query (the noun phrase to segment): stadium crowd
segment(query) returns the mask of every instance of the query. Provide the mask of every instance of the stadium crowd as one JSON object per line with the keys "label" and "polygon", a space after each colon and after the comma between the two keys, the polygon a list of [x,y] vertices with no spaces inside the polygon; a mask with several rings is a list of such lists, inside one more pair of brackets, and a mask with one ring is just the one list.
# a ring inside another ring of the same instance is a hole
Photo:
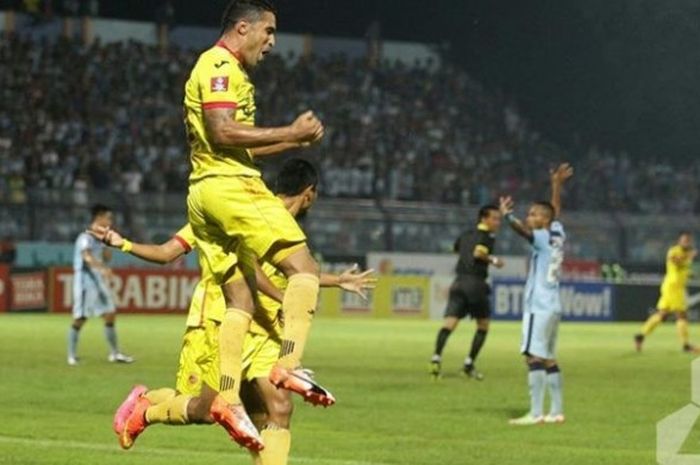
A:
{"label": "stadium crowd", "polygon": [[[567,192],[567,203],[570,209],[642,212],[700,212],[700,191],[695,181],[700,173],[700,161],[675,167],[671,161],[639,162],[629,155],[588,148],[563,149],[545,140],[521,115],[515,105],[497,92],[490,92],[464,72],[449,65],[386,63],[373,67],[340,55],[327,58],[272,57],[255,73],[260,118],[263,125],[287,122],[307,108],[315,109],[327,126],[327,136],[322,144],[305,153],[319,164],[323,174],[322,192],[327,196],[374,198],[476,205],[490,200],[505,192],[517,192],[520,198],[540,197],[544,184],[541,173],[556,160],[567,159],[576,163],[577,179]],[[125,193],[185,191],[188,166],[182,121],[182,87],[197,53],[176,48],[162,52],[145,44],[131,43],[84,46],[76,42],[43,42],[17,38],[0,38],[0,193],[5,201],[23,203],[29,188],[73,189],[79,197],[91,189],[115,190]]]}

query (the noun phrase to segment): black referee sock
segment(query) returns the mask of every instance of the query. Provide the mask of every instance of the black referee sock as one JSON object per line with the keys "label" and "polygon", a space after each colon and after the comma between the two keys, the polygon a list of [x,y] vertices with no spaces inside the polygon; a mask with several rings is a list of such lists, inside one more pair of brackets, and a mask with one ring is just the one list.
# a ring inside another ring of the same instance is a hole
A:
{"label": "black referee sock", "polygon": [[484,344],[488,333],[486,330],[478,329],[475,334],[473,338],[471,349],[469,355],[469,359],[473,365]]}
{"label": "black referee sock", "polygon": [[444,348],[450,335],[452,331],[449,329],[442,327],[438,333],[436,343],[435,351],[434,355],[441,356]]}

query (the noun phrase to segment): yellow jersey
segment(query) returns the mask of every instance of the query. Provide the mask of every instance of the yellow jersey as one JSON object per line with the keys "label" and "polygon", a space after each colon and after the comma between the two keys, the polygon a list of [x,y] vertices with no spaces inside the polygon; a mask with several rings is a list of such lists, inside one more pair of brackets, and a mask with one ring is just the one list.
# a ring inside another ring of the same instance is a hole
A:
{"label": "yellow jersey", "polygon": [[[193,293],[186,323],[187,327],[201,327],[206,320],[221,322],[225,314],[226,306],[221,288],[214,283],[202,254],[200,254],[199,262],[201,270],[201,278]],[[267,335],[281,340],[282,332],[281,304],[258,291],[259,306],[252,321],[250,332],[254,334]],[[268,262],[263,262],[261,266],[263,272],[278,289],[284,291],[287,286],[287,278],[278,268]],[[189,224],[179,230],[174,237],[183,247],[187,253],[196,248],[195,236]]]}
{"label": "yellow jersey", "polygon": [[668,250],[666,261],[666,273],[662,287],[683,290],[686,286],[691,274],[691,269],[692,261],[691,252],[676,244]]}
{"label": "yellow jersey", "polygon": [[190,177],[190,182],[213,176],[260,176],[260,170],[254,165],[252,152],[248,149],[232,147],[215,147],[211,144],[207,135],[204,118],[204,109],[231,109],[231,118],[237,122],[253,126],[255,122],[256,107],[255,102],[255,88],[241,62],[223,43],[219,42],[213,47],[201,54],[185,86],[184,107],[184,119],[190,151],[192,170]]}

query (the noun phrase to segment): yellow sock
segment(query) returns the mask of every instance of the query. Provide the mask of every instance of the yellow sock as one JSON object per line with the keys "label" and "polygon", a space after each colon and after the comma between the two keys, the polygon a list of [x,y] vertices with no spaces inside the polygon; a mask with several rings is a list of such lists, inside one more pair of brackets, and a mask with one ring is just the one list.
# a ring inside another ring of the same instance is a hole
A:
{"label": "yellow sock", "polygon": [[681,340],[683,345],[685,345],[689,343],[688,321],[686,319],[682,319],[678,318],[676,324],[678,335]]}
{"label": "yellow sock", "polygon": [[169,400],[152,406],[147,409],[145,416],[146,420],[149,424],[158,423],[173,425],[184,425],[189,423],[187,412],[187,408],[192,396],[178,395]]}
{"label": "yellow sock", "polygon": [[230,404],[241,404],[239,393],[241,379],[243,342],[251,324],[251,316],[242,310],[238,309],[228,308],[219,329],[220,372],[220,376],[219,394]]}
{"label": "yellow sock", "polygon": [[155,390],[149,390],[144,396],[150,403],[154,405],[162,403],[167,401],[175,397],[177,393],[174,389],[168,388],[162,388]]}
{"label": "yellow sock", "polygon": [[261,433],[265,447],[260,453],[261,465],[287,465],[289,453],[291,445],[291,434],[289,429],[279,429],[265,428]]}
{"label": "yellow sock", "polygon": [[659,313],[655,313],[649,317],[643,326],[641,331],[644,336],[647,336],[653,332],[654,330],[663,320],[662,316]]}
{"label": "yellow sock", "polygon": [[319,278],[311,274],[295,274],[289,279],[287,288],[284,295],[282,307],[284,312],[284,330],[279,365],[288,369],[294,369],[300,366],[305,346],[318,302],[319,286]]}

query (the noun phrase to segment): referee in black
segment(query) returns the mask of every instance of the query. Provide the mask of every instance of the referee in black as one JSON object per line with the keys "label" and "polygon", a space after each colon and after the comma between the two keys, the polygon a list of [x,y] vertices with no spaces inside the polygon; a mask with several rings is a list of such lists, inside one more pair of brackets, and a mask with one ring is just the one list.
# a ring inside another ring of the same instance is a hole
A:
{"label": "referee in black", "polygon": [[494,255],[495,237],[501,225],[502,216],[496,205],[484,205],[479,211],[476,228],[462,234],[455,243],[454,250],[459,256],[456,271],[456,278],[451,286],[443,326],[438,332],[435,350],[430,366],[430,373],[435,379],[440,377],[442,352],[450,335],[456,328],[460,320],[469,315],[476,321],[476,331],[469,354],[464,363],[464,373],[475,380],[483,380],[483,375],[475,369],[475,361],[486,339],[489,327],[491,310],[490,301],[490,288],[487,282],[489,266],[504,267],[503,261]]}

